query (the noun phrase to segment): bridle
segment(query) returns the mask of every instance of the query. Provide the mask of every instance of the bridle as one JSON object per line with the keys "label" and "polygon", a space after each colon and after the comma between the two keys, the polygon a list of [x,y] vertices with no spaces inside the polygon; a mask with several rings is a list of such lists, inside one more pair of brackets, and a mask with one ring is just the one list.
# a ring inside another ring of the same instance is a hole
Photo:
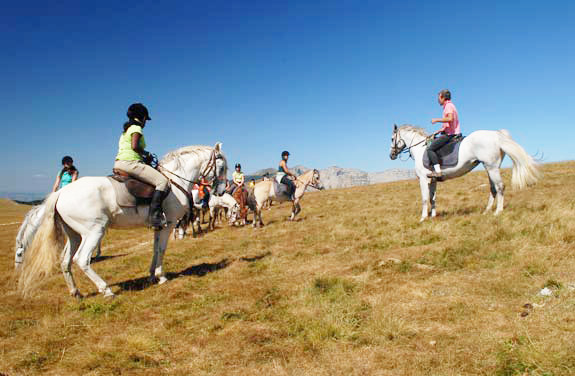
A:
{"label": "bridle", "polygon": [[433,135],[426,137],[422,140],[418,142],[407,147],[405,141],[400,137],[401,146],[397,139],[398,139],[398,128],[394,129],[392,140],[393,142],[392,153],[397,157],[403,154],[409,154],[409,158],[413,159],[413,155],[411,153],[412,148],[421,144],[427,141],[430,137],[433,137]]}
{"label": "bridle", "polygon": [[297,181],[304,185],[308,184],[306,185],[309,187],[310,187],[314,188],[318,190],[322,190],[323,188],[318,185],[319,181],[318,183],[319,178],[316,179],[316,174],[319,175],[319,171],[316,169],[314,169],[313,172],[312,178],[310,183],[306,183],[300,179],[298,178],[296,178]]}
{"label": "bridle", "polygon": [[[185,194],[189,201],[191,206],[193,202],[193,197],[191,193],[186,189],[165,174],[167,173],[193,185],[200,183],[197,181],[193,181],[185,178],[166,168],[158,163],[156,167],[160,173],[166,177],[172,185],[173,185]],[[214,180],[219,180],[216,174],[217,170],[217,159],[223,159],[223,156],[214,149],[211,153],[208,162],[205,167],[202,171],[201,176],[206,176],[213,172]]]}

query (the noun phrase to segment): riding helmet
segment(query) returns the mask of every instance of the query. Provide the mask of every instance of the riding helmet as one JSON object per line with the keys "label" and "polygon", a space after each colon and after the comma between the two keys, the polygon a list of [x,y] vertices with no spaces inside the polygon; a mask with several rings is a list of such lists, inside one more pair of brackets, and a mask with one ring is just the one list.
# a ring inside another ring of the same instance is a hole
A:
{"label": "riding helmet", "polygon": [[127,118],[132,119],[136,118],[142,120],[151,120],[148,110],[143,104],[139,103],[135,103],[131,105],[130,105],[127,112]]}
{"label": "riding helmet", "polygon": [[73,161],[72,157],[68,156],[64,156],[62,159],[62,165],[64,165],[66,163],[72,163],[73,165]]}

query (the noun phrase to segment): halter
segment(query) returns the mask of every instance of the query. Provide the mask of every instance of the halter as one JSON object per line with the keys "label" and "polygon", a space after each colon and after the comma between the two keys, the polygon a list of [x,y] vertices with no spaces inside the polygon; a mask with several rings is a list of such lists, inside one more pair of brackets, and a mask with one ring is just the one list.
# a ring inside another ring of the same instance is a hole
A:
{"label": "halter", "polygon": [[[414,159],[412,153],[411,155],[411,150],[412,148],[421,144],[425,142],[429,139],[435,135],[426,136],[423,140],[422,140],[414,144],[412,144],[408,147],[405,147],[405,142],[402,137],[401,141],[403,142],[404,146],[400,149],[398,146],[397,138],[398,130],[399,129],[395,129],[393,135],[394,133],[393,142],[393,149],[397,156],[399,156],[402,154],[409,154],[408,158]],[[396,150],[401,149],[398,151]]]}

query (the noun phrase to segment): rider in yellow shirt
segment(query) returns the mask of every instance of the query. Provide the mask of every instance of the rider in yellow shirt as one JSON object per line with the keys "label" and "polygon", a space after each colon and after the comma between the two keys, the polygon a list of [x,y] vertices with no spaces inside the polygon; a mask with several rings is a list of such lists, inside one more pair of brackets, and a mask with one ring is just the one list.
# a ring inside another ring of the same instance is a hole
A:
{"label": "rider in yellow shirt", "polygon": [[125,172],[137,179],[155,186],[155,190],[152,197],[152,201],[150,205],[150,223],[153,228],[159,231],[163,226],[163,218],[162,203],[168,188],[168,179],[154,168],[147,164],[151,159],[151,154],[145,150],[146,144],[143,133],[143,129],[150,118],[147,107],[140,103],[135,103],[129,106],[127,113],[128,120],[124,125],[124,131],[120,137],[119,142],[119,150],[115,161],[114,168]]}

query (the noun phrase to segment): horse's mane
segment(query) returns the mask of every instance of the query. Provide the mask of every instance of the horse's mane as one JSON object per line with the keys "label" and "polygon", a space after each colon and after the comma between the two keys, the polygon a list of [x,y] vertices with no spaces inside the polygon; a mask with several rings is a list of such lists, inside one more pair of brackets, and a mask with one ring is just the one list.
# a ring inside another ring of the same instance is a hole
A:
{"label": "horse's mane", "polygon": [[428,137],[428,135],[424,128],[416,126],[409,124],[404,124],[399,127],[399,130],[412,132],[424,137]]}
{"label": "horse's mane", "polygon": [[187,146],[169,152],[161,159],[160,164],[166,164],[174,160],[178,159],[182,156],[186,154],[195,154],[198,158],[201,153],[208,152],[212,151],[213,147],[204,145],[193,145]]}

